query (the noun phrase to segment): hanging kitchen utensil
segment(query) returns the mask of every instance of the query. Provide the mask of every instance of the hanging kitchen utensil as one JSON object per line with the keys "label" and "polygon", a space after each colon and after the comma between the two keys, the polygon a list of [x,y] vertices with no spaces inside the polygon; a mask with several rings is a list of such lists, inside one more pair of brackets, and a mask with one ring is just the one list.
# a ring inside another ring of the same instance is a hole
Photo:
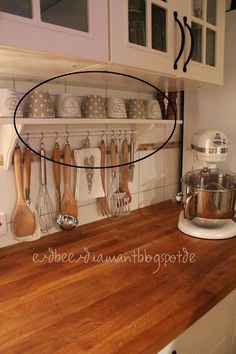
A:
{"label": "hanging kitchen utensil", "polygon": [[[70,184],[71,182],[71,167],[69,166],[64,166],[64,176],[65,188],[63,196],[61,203],[61,213],[64,215],[68,215],[72,216],[76,218],[78,217],[78,209],[76,201],[72,193]],[[71,153],[70,145],[68,141],[67,142],[64,149],[64,163],[70,165],[72,160]]]}
{"label": "hanging kitchen utensil", "polygon": [[23,191],[22,174],[21,151],[19,146],[16,146],[14,153],[14,163],[16,183],[17,189],[17,193],[18,197],[17,204],[13,213],[12,219],[12,223],[13,231],[16,237],[23,240],[23,237],[31,236],[34,234],[36,226],[35,218],[31,211],[27,205],[24,199]]}
{"label": "hanging kitchen utensil", "polygon": [[[117,193],[118,187],[117,174],[116,167],[112,167],[111,170],[111,181],[108,190],[108,201],[109,215],[114,216],[118,216],[120,215],[119,210],[119,206],[117,205],[121,204],[121,200],[120,195],[121,194]],[[116,166],[117,164],[117,148],[116,143],[114,139],[112,139],[110,145],[111,166]]]}
{"label": "hanging kitchen utensil", "polygon": [[[61,208],[61,192],[60,188],[61,182],[61,165],[58,163],[53,163],[53,167],[54,181],[56,189],[57,210],[57,213],[59,213]],[[52,157],[53,161],[60,162],[60,148],[58,142],[55,142],[55,144],[54,148],[52,152]]]}
{"label": "hanging kitchen utensil", "polygon": [[103,187],[101,179],[101,174],[99,169],[93,167],[100,166],[101,160],[101,150],[97,147],[90,147],[90,144],[88,136],[84,141],[82,149],[74,150],[74,157],[76,166],[80,167],[82,166],[85,168],[78,168],[76,175],[75,198],[78,201],[82,202],[103,197],[105,196]]}
{"label": "hanging kitchen utensil", "polygon": [[135,164],[133,163],[134,159],[134,136],[132,133],[130,140],[130,146],[129,150],[130,156],[129,163],[130,161],[129,168],[129,181],[132,182],[133,182],[134,176],[134,172]]}
{"label": "hanging kitchen utensil", "polygon": [[[129,175],[129,165],[126,165],[121,167],[121,173],[120,190],[125,193],[126,193],[128,199],[128,203],[130,203],[132,198],[129,189],[128,185]],[[126,138],[123,140],[122,147],[122,164],[130,162],[129,161],[129,147],[127,139]]]}
{"label": "hanging kitchen utensil", "polygon": [[[122,214],[123,215],[129,214],[130,212],[129,201],[129,197],[125,190],[122,189],[122,173],[123,165],[122,167],[118,167],[118,188],[120,193],[122,193],[122,202],[120,206]],[[124,163],[123,162],[122,141],[121,134],[120,132],[119,136],[117,153],[118,157],[118,164],[119,166]],[[127,170],[128,172],[128,169]]]}
{"label": "hanging kitchen utensil", "polygon": [[[71,215],[63,215],[61,212],[61,192],[60,188],[61,182],[61,167],[59,163],[54,163],[53,166],[54,180],[56,189],[57,199],[57,210],[56,221],[60,228],[65,231],[68,231],[75,227],[78,223],[78,219]],[[52,153],[52,157],[54,161],[59,162],[60,162],[60,148],[58,143],[56,142]]]}
{"label": "hanging kitchen utensil", "polygon": [[23,175],[23,177],[24,195],[26,203],[30,209],[35,218],[36,226],[34,234],[33,234],[31,239],[36,239],[40,238],[40,233],[39,222],[37,213],[36,209],[34,205],[30,199],[30,191],[31,171],[31,167],[32,155],[31,150],[27,147],[26,146],[24,153]]}
{"label": "hanging kitchen utensil", "polygon": [[[108,191],[108,204],[109,212],[110,216],[121,216],[126,214],[129,213],[129,206],[127,197],[126,193],[122,193],[119,188],[119,167],[112,167],[111,172],[111,180],[110,185]],[[111,166],[116,166],[117,164],[117,156],[119,159],[119,148],[118,150],[115,142],[113,138],[111,141],[110,149],[111,159]]]}
{"label": "hanging kitchen utensil", "polygon": [[54,225],[55,213],[54,207],[51,199],[47,189],[46,163],[46,159],[44,157],[46,156],[45,147],[44,143],[41,140],[40,149],[40,165],[41,183],[38,195],[37,204],[36,208],[38,215],[39,219],[39,223],[41,232],[43,232],[48,233],[53,226]]}
{"label": "hanging kitchen utensil", "polygon": [[[98,209],[102,215],[103,216],[107,216],[109,213],[107,201],[106,195],[105,197],[101,197],[97,198],[97,203]],[[102,139],[100,144],[101,156],[101,160],[100,167],[104,167],[106,164],[106,145],[104,140]],[[103,189],[105,194],[106,194],[105,191],[106,190],[105,185],[105,169],[103,168],[101,168],[101,177]]]}

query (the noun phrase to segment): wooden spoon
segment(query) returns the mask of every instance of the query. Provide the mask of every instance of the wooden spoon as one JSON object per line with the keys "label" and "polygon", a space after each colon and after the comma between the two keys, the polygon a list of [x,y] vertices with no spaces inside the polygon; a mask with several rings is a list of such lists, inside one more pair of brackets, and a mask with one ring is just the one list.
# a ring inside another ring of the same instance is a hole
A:
{"label": "wooden spoon", "polygon": [[[72,193],[70,184],[71,182],[71,167],[67,166],[64,166],[64,171],[65,189],[63,197],[61,203],[61,213],[64,215],[70,215],[75,217],[76,219],[78,216],[78,209],[76,201]],[[71,164],[72,157],[71,156],[71,151],[69,143],[68,142],[65,146],[64,153],[64,163],[69,164]]]}
{"label": "wooden spoon", "polygon": [[27,205],[24,198],[23,191],[22,174],[21,155],[21,151],[19,147],[16,147],[14,154],[14,163],[16,183],[17,189],[17,193],[18,197],[17,204],[13,213],[12,220],[12,225],[14,234],[18,237],[21,237],[33,235],[35,231],[36,225],[35,219],[33,214]]}
{"label": "wooden spoon", "polygon": [[[132,199],[131,194],[129,190],[128,184],[129,178],[129,165],[125,165],[127,166],[122,166],[121,175],[121,191],[126,193],[127,194],[129,203],[130,203]],[[125,139],[122,144],[122,163],[128,163],[129,161],[129,148],[128,141]]]}
{"label": "wooden spoon", "polygon": [[31,170],[31,150],[28,148],[26,148],[24,152],[24,158],[23,173],[24,191],[25,198],[27,205],[30,205],[31,201],[30,200],[30,188]]}
{"label": "wooden spoon", "polygon": [[[97,202],[98,208],[102,215],[103,216],[107,216],[109,213],[106,196],[102,197],[97,198]],[[103,139],[100,144],[101,157],[101,161],[100,165],[101,167],[105,167],[106,159],[106,145]],[[101,171],[101,179],[104,192],[105,194],[105,169],[102,168]]]}

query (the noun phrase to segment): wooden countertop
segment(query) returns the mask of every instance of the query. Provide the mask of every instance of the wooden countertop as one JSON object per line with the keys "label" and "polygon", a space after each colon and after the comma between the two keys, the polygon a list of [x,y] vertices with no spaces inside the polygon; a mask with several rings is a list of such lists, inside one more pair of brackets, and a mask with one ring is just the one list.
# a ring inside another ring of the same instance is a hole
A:
{"label": "wooden countertop", "polygon": [[[202,240],[185,236],[176,228],[180,207],[169,201],[158,205],[134,211],[131,215],[114,221],[104,220],[80,227],[68,233],[63,232],[46,237],[34,242],[14,245],[0,249],[0,353],[8,354],[49,353],[57,354],[98,353],[104,354],[123,353],[156,353],[202,316],[236,287],[236,238],[225,240]],[[105,262],[105,256],[117,256],[112,262]],[[158,263],[159,257],[169,257],[167,263]],[[146,262],[141,262],[141,257],[146,251]],[[45,255],[50,256],[40,263]],[[128,256],[125,260],[119,255]],[[80,254],[87,257],[79,259]]]}

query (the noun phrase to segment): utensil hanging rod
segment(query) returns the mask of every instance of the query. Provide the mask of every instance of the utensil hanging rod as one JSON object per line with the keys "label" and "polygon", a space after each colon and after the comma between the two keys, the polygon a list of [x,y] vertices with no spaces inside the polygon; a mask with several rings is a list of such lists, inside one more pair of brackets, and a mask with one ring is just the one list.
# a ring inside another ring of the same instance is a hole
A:
{"label": "utensil hanging rod", "polygon": [[95,131],[87,130],[75,132],[76,131],[70,132],[68,131],[63,133],[59,132],[51,133],[31,133],[21,134],[22,138],[26,139],[30,139],[35,138],[33,139],[41,138],[39,139],[46,138],[55,138],[57,139],[63,137],[77,137],[81,136],[83,137],[90,136],[88,137],[95,136],[111,136],[128,135],[137,134],[137,130],[128,130],[123,129],[119,130],[113,130],[107,131],[103,130],[99,131]]}

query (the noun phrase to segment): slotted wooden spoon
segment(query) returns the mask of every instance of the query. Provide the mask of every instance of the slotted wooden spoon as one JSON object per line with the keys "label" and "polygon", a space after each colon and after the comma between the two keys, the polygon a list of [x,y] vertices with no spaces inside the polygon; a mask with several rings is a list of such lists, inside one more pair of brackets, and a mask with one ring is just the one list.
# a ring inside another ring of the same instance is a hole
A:
{"label": "slotted wooden spoon", "polygon": [[16,147],[14,154],[14,165],[16,182],[18,199],[15,209],[12,216],[12,226],[14,234],[18,237],[30,236],[34,234],[36,226],[35,218],[29,207],[27,205],[24,198],[23,190],[22,175],[21,152],[20,147]]}
{"label": "slotted wooden spoon", "polygon": [[[67,166],[64,166],[64,176],[65,188],[63,196],[61,203],[61,213],[65,215],[70,215],[75,217],[76,219],[78,216],[78,209],[76,201],[72,193],[70,184],[71,182],[71,167]],[[72,157],[71,156],[71,151],[69,143],[66,143],[64,150],[64,163],[69,164],[71,164]]]}

